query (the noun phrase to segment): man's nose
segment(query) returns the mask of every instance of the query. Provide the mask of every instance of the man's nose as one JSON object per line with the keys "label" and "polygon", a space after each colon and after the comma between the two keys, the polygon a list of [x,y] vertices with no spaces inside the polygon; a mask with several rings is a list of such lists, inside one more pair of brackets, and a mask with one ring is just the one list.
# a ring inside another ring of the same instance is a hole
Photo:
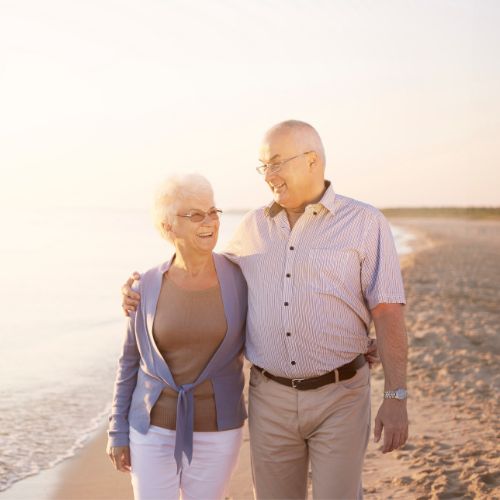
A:
{"label": "man's nose", "polygon": [[270,168],[266,168],[265,174],[264,177],[265,182],[269,183],[275,176],[276,174]]}

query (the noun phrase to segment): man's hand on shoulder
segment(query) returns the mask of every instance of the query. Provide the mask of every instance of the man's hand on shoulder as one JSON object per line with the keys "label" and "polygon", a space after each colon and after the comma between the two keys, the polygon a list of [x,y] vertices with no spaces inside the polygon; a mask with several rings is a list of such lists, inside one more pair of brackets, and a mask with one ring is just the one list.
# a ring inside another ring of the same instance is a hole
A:
{"label": "man's hand on shoulder", "polygon": [[127,280],[126,284],[121,287],[122,299],[122,307],[124,311],[124,316],[129,316],[129,311],[134,312],[136,311],[136,307],[139,303],[141,296],[137,293],[133,291],[131,287],[134,283],[134,281],[138,281],[140,278],[140,273],[134,272],[131,277]]}
{"label": "man's hand on shoulder", "polygon": [[382,450],[383,454],[391,452],[403,446],[408,439],[409,428],[407,410],[407,400],[401,401],[395,399],[385,399],[379,410],[375,421],[374,440],[377,444],[381,439],[382,429],[384,429],[384,438]]}

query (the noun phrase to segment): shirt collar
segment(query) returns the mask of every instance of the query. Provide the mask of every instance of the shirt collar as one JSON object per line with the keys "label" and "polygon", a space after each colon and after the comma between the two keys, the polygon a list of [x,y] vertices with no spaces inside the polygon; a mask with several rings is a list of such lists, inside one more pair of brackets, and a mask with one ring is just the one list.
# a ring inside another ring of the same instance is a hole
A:
{"label": "shirt collar", "polygon": [[[321,200],[317,204],[308,206],[314,207],[320,205],[324,206],[328,210],[334,215],[335,193],[333,189],[329,180],[325,180],[325,186],[326,190]],[[274,201],[271,201],[264,209],[264,216],[273,218],[279,213],[283,210],[283,207]]]}

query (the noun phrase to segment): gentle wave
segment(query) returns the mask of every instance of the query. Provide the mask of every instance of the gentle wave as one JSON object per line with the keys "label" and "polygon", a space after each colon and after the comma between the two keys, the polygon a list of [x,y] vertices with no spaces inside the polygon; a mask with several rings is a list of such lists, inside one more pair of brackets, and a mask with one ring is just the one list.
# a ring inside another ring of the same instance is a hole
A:
{"label": "gentle wave", "polygon": [[[81,388],[69,392],[62,396],[58,393],[45,395],[38,399],[32,398],[22,407],[15,405],[9,409],[7,405],[8,401],[2,401],[1,414],[2,433],[0,431],[0,491],[6,490],[15,482],[38,473],[42,470],[52,468],[64,460],[73,456],[76,450],[83,447],[84,443],[106,415],[109,415],[111,395],[107,392],[98,395],[94,390],[85,392]],[[99,405],[101,409],[96,415],[96,409]],[[105,384],[110,387],[112,382]],[[111,379],[115,378],[113,372]]]}

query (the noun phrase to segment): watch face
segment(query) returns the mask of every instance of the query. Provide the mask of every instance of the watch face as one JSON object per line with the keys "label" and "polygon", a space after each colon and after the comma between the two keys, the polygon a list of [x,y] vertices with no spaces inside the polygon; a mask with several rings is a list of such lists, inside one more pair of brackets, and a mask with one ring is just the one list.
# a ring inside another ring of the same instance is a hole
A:
{"label": "watch face", "polygon": [[401,400],[406,398],[407,393],[408,392],[403,389],[398,389],[394,392],[396,392],[396,397]]}

